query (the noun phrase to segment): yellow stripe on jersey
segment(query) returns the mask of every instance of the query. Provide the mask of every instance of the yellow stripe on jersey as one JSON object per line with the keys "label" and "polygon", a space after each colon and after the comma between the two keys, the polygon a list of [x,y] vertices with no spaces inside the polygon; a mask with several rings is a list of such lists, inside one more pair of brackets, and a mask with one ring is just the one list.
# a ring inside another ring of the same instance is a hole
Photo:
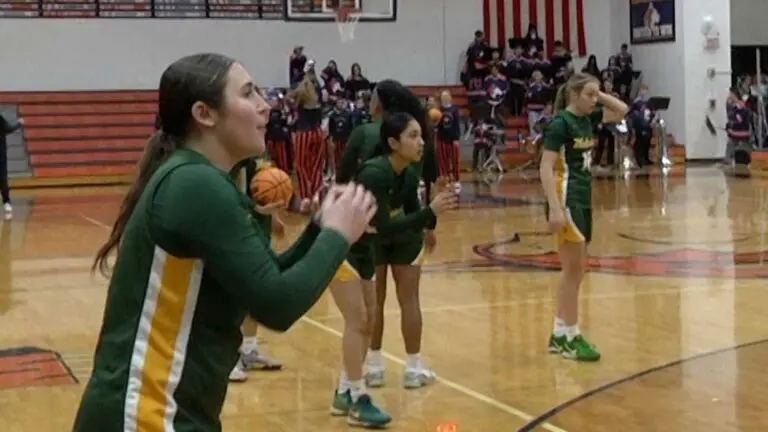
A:
{"label": "yellow stripe on jersey", "polygon": [[199,260],[177,258],[156,247],[133,353],[126,401],[125,432],[159,431],[172,431],[177,407],[173,395],[180,381],[186,353],[186,349],[200,287],[203,265]]}

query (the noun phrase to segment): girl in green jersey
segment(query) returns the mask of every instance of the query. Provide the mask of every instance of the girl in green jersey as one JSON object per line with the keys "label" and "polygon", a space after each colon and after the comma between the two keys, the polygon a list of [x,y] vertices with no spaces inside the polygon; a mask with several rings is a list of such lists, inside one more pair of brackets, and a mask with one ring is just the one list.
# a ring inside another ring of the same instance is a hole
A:
{"label": "girl in green jersey", "polygon": [[217,54],[198,54],[182,58],[169,66],[160,78],[159,93],[160,130],[151,137],[139,163],[137,176],[124,198],[111,233],[95,259],[94,268],[109,274],[108,256],[118,251],[110,277],[102,326],[98,336],[91,377],[86,385],[73,427],[73,432],[178,431],[221,432],[220,413],[227,393],[228,376],[237,360],[243,319],[249,315],[268,328],[284,332],[314,305],[347,255],[350,246],[360,238],[376,211],[375,198],[355,183],[330,191],[304,234],[285,253],[275,255],[261,231],[252,223],[252,205],[228,176],[236,162],[264,153],[269,108],[244,67],[233,59]]}
{"label": "girl in green jersey", "polygon": [[[380,244],[386,239],[405,236],[410,240],[414,238],[418,240],[417,256],[421,245],[421,235],[427,224],[439,213],[455,206],[457,196],[451,191],[439,193],[429,205],[423,208],[417,196],[419,177],[412,164],[421,160],[424,149],[421,126],[413,117],[405,113],[396,113],[385,117],[380,126],[380,142],[370,158],[364,162],[353,179],[373,192],[377,201],[378,211],[365,235],[352,246],[346,260],[337,273],[331,286],[331,293],[344,319],[342,350],[344,367],[333,399],[332,415],[347,415],[348,424],[369,427],[383,427],[391,421],[391,417],[373,404],[365,389],[363,378],[363,365],[377,309],[376,296],[372,279],[375,273]],[[401,248],[388,251],[392,260],[414,259],[412,247],[405,250]]]}
{"label": "girl in green jersey", "polygon": [[557,305],[553,331],[549,341],[548,350],[568,358],[583,361],[596,361],[600,359],[600,352],[581,335],[578,325],[578,296],[584,273],[587,256],[587,246],[591,239],[592,229],[591,184],[591,153],[594,146],[594,130],[599,123],[612,123],[620,121],[627,112],[627,106],[616,98],[600,91],[598,78],[585,74],[575,74],[558,91],[554,109],[555,115],[544,130],[543,150],[540,168],[541,183],[547,199],[549,227],[556,235],[562,270],[557,292]]}

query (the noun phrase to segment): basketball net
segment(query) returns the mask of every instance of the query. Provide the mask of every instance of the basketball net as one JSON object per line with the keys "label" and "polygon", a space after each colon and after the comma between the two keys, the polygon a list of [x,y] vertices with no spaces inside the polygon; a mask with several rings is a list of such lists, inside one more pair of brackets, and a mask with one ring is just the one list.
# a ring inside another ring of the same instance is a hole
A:
{"label": "basketball net", "polygon": [[340,7],[336,14],[336,21],[342,42],[349,42],[354,40],[354,34],[356,26],[360,18],[360,14],[348,7]]}

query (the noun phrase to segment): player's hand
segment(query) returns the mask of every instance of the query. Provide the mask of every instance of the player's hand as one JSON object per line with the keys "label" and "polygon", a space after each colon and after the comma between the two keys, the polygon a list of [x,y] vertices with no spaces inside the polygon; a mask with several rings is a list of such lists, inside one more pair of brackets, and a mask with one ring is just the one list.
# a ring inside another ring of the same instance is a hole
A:
{"label": "player's hand", "polygon": [[436,234],[435,236],[434,230],[425,230],[425,238],[424,243],[426,251],[431,254],[435,250],[437,243]]}
{"label": "player's hand", "polygon": [[350,183],[346,185],[333,186],[323,201],[318,215],[320,223],[323,227],[332,229],[343,235],[350,245],[356,242],[365,232],[377,209],[376,198],[361,185]]}
{"label": "player's hand", "polygon": [[286,228],[284,223],[274,214],[271,221],[271,230],[272,234],[278,238],[284,238],[286,233]]}
{"label": "player's hand", "polygon": [[549,229],[552,233],[556,233],[561,230],[565,223],[565,218],[563,210],[559,206],[550,207],[548,218]]}
{"label": "player's hand", "polygon": [[438,215],[448,210],[455,209],[458,205],[458,197],[452,188],[446,185],[441,192],[437,193],[430,203],[429,206],[434,214]]}
{"label": "player's hand", "polygon": [[[444,190],[449,187],[450,182],[449,178],[445,176],[442,176],[437,178],[435,182],[435,186],[434,191],[440,191]],[[427,198],[431,200],[434,197],[429,197]]]}
{"label": "player's hand", "polygon": [[285,208],[287,204],[281,201],[281,202],[272,203],[264,205],[263,206],[258,204],[255,205],[255,210],[260,214],[270,216],[275,214],[281,209]]}
{"label": "player's hand", "polygon": [[458,140],[454,141],[453,142],[454,147],[458,149],[459,147],[460,149],[460,144]]}

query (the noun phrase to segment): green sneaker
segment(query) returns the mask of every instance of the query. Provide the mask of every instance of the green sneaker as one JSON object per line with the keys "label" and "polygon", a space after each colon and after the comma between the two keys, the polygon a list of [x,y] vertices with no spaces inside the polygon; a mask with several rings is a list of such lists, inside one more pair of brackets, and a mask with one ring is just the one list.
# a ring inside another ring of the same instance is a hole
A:
{"label": "green sneaker", "polygon": [[564,358],[573,359],[579,361],[593,362],[600,360],[601,356],[600,352],[596,348],[595,346],[587,342],[582,335],[577,335],[574,339],[565,343],[562,350],[562,354]]}
{"label": "green sneaker", "polygon": [[349,425],[367,428],[384,428],[391,422],[392,418],[386,413],[382,411],[373,404],[369,395],[365,394],[359,397],[352,405],[349,410],[347,421]]}
{"label": "green sneaker", "polygon": [[563,352],[563,349],[567,341],[567,337],[564,335],[559,337],[552,334],[549,339],[548,350],[549,353],[554,353],[559,354]]}
{"label": "green sneaker", "polygon": [[352,402],[351,395],[349,390],[346,391],[340,394],[338,391],[334,391],[334,395],[332,404],[331,409],[331,416],[344,416],[348,415]]}

